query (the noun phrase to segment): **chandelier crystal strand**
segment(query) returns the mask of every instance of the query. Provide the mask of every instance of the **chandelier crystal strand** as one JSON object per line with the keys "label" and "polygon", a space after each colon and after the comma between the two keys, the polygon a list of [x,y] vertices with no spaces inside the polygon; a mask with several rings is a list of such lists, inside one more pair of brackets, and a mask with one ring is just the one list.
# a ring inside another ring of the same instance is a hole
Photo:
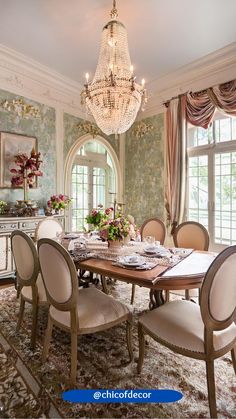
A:
{"label": "chandelier crystal strand", "polygon": [[99,59],[95,74],[93,80],[89,83],[87,74],[85,88],[81,94],[81,99],[94,118],[99,128],[107,135],[123,133],[128,130],[133,123],[141,106],[142,99],[146,100],[146,92],[144,84],[140,85],[136,83],[130,58],[128,46],[127,33],[125,26],[117,20],[118,14],[116,7],[116,1],[113,1],[113,8],[111,12],[111,20],[103,27]]}

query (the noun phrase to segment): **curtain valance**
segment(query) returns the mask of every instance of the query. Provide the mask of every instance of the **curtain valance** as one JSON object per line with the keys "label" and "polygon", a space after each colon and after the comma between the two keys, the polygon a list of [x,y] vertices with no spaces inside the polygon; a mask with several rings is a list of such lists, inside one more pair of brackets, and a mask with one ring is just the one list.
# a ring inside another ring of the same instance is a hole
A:
{"label": "curtain valance", "polygon": [[213,118],[216,108],[232,116],[236,116],[236,80],[234,80],[196,93],[188,93],[185,95],[186,99],[186,117],[187,121],[193,125],[202,127],[207,128],[211,122]]}

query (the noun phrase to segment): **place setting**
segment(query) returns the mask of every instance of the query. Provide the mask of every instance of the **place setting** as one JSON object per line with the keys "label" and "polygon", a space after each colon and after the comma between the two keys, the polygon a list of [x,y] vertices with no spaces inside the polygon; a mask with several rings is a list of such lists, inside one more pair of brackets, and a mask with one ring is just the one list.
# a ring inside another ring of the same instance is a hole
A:
{"label": "place setting", "polygon": [[127,269],[144,270],[148,270],[152,269],[159,264],[155,261],[150,261],[148,260],[144,257],[140,255],[136,254],[130,254],[132,255],[122,256],[118,257],[116,261],[111,264],[114,266],[118,266]]}

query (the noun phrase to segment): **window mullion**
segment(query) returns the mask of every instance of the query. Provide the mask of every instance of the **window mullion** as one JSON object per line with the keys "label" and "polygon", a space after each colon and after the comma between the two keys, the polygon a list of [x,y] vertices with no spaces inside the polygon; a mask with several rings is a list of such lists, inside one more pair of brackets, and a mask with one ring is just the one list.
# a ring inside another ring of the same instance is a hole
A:
{"label": "window mullion", "polygon": [[210,237],[212,243],[214,243],[214,238],[215,236],[214,231],[214,227],[215,207],[215,187],[214,166],[214,153],[209,151],[208,156],[208,229]]}

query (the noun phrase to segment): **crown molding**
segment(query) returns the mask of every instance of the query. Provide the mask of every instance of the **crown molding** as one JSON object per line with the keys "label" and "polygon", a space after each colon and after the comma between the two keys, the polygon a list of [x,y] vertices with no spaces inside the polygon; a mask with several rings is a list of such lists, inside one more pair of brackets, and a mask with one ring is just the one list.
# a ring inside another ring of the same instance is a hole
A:
{"label": "crown molding", "polygon": [[66,112],[79,117],[88,119],[80,103],[80,94],[82,87],[80,84],[56,72],[50,68],[41,64],[34,60],[20,53],[1,44],[0,45],[0,88],[9,91],[18,95],[21,95],[53,107],[62,109]]}
{"label": "crown molding", "polygon": [[236,72],[236,42],[231,44],[178,69],[178,70],[167,75],[159,78],[147,84],[148,100],[146,110],[138,115],[138,119],[142,119],[165,111],[163,103],[178,95],[182,94],[188,91],[196,91],[204,89],[214,85],[226,82],[235,78]]}

